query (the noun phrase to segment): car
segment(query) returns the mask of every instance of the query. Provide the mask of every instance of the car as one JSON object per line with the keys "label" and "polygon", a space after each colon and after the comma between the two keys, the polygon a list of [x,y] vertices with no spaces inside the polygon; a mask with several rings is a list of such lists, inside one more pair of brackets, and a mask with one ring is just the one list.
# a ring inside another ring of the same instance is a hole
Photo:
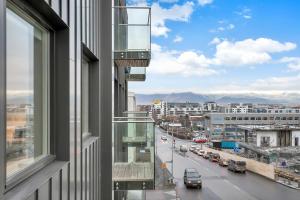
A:
{"label": "car", "polygon": [[193,152],[195,150],[196,146],[195,145],[191,145],[189,149],[189,151]]}
{"label": "car", "polygon": [[183,152],[187,152],[188,150],[187,146],[185,145],[180,145],[180,151]]}
{"label": "car", "polygon": [[206,152],[203,156],[203,158],[208,159],[209,159],[211,153],[212,155],[212,152],[211,152]]}
{"label": "car", "polygon": [[196,187],[200,189],[202,188],[202,181],[201,176],[198,171],[194,168],[186,168],[184,172],[184,183],[186,186],[186,188],[192,187]]}
{"label": "car", "polygon": [[198,151],[201,150],[200,147],[196,147],[193,152],[193,153],[197,154]]}
{"label": "car", "polygon": [[233,160],[232,159],[228,161],[228,170],[230,170],[234,172],[238,172],[245,173],[246,171],[246,163],[245,161],[241,161]]}
{"label": "car", "polygon": [[212,162],[218,162],[220,158],[220,155],[217,153],[213,153],[209,155],[209,160]]}
{"label": "car", "polygon": [[161,140],[166,141],[167,139],[167,137],[165,136],[161,136]]}
{"label": "car", "polygon": [[195,138],[194,137],[193,142],[198,143],[206,143],[207,141],[207,139],[205,138]]}
{"label": "car", "polygon": [[202,156],[206,153],[205,152],[204,150],[199,150],[197,153],[197,155]]}
{"label": "car", "polygon": [[220,158],[218,164],[219,162],[219,165],[224,167],[228,166],[228,161],[226,159],[222,158]]}

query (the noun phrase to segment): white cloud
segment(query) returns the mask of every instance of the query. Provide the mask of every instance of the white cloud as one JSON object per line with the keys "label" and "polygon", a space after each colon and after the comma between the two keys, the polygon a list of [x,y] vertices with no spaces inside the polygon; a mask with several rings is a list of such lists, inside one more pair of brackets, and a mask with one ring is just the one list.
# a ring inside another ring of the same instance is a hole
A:
{"label": "white cloud", "polygon": [[176,36],[173,41],[174,43],[178,43],[183,41],[183,38],[181,36],[177,35]]}
{"label": "white cloud", "polygon": [[246,7],[240,10],[235,12],[236,14],[244,18],[245,19],[250,20],[252,17],[252,10]]}
{"label": "white cloud", "polygon": [[203,6],[213,3],[213,0],[198,0],[198,3],[202,6]]}
{"label": "white cloud", "polygon": [[212,45],[215,45],[221,43],[221,39],[217,37],[213,38],[213,40],[208,44]]}
{"label": "white cloud", "polygon": [[196,53],[193,51],[178,52],[162,49],[161,45],[152,44],[152,57],[149,69],[148,71],[151,73],[162,74],[174,74],[186,76],[208,76],[213,75],[218,73],[214,69],[210,68],[211,60],[206,58],[204,55]]}
{"label": "white cloud", "polygon": [[235,27],[235,25],[231,23],[229,25],[225,20],[221,20],[217,22],[222,26],[220,26],[218,28],[210,30],[211,33],[215,33],[222,32],[228,30],[233,30]]}
{"label": "white cloud", "polygon": [[280,59],[280,62],[283,63],[288,63],[288,67],[290,71],[300,71],[300,57],[282,57],[284,58]]}
{"label": "white cloud", "polygon": [[166,3],[175,3],[179,1],[180,0],[159,0],[159,2]]}
{"label": "white cloud", "polygon": [[189,1],[181,5],[174,4],[171,8],[163,8],[158,4],[160,3],[153,3],[152,8],[152,36],[162,36],[167,37],[169,32],[171,31],[165,24],[166,21],[171,20],[169,21],[174,21],[187,22],[193,12],[193,9],[194,3]]}
{"label": "white cloud", "polygon": [[288,42],[282,43],[271,39],[265,38],[259,38],[255,40],[253,39],[247,39],[240,41],[234,42],[226,41],[228,40],[223,41],[216,46],[216,51],[214,61],[215,64],[220,65],[225,65],[238,66],[245,65],[262,64],[272,60],[271,53],[275,53],[293,50],[296,48],[296,44]]}
{"label": "white cloud", "polygon": [[227,27],[228,30],[231,30],[235,28],[235,25],[231,24],[230,23]]}

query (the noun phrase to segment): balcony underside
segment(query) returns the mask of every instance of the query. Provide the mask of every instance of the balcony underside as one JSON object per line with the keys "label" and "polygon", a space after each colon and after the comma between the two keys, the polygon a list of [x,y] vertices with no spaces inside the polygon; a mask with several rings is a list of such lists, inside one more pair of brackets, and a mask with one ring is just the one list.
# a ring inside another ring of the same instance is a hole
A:
{"label": "balcony underside", "polygon": [[146,189],[144,190],[154,189],[154,164],[152,163],[114,163],[112,172],[114,184],[114,190],[129,190]]}
{"label": "balcony underside", "polygon": [[151,57],[151,52],[149,51],[117,51],[119,52],[114,52],[114,60],[116,65],[120,67],[145,67],[149,66],[150,61]]}
{"label": "balcony underside", "polygon": [[146,75],[144,74],[128,74],[126,77],[127,81],[145,81],[146,79]]}

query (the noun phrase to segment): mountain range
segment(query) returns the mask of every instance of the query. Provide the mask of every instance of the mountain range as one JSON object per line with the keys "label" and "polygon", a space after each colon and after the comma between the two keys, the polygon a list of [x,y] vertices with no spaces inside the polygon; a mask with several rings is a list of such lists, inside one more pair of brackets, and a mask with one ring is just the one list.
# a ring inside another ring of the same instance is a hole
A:
{"label": "mountain range", "polygon": [[270,104],[300,104],[300,94],[289,94],[275,95],[277,96],[272,95],[250,94],[200,94],[189,92],[184,92],[182,93],[148,94],[136,94],[137,105],[144,105],[151,104],[155,100],[161,100],[169,102],[188,102],[203,103],[209,101],[214,101],[220,104],[237,103]]}

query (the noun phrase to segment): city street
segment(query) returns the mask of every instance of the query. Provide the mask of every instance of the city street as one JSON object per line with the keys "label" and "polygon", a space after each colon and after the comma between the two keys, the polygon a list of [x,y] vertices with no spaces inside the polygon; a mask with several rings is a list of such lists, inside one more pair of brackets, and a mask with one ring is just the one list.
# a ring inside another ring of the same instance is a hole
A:
{"label": "city street", "polygon": [[[188,151],[185,155],[174,150],[174,180],[177,185],[177,191],[181,199],[188,200],[204,199],[205,200],[281,200],[299,200],[300,195],[300,191],[292,189],[272,181],[250,172],[243,174],[237,174],[227,170],[225,167],[221,167],[217,164],[204,159]],[[158,128],[156,128],[156,137],[157,153],[163,162],[170,161],[172,156],[171,146],[172,138]],[[202,184],[203,186],[201,190],[197,189],[186,189],[186,188],[183,182],[183,173],[185,168],[196,168],[202,176]],[[192,144],[191,142],[182,140],[175,138],[176,142],[175,145],[177,149],[181,144],[185,144],[188,146]],[[167,141],[162,141],[161,138],[162,134],[168,137]],[[171,164],[168,164],[168,168],[171,172]]]}

